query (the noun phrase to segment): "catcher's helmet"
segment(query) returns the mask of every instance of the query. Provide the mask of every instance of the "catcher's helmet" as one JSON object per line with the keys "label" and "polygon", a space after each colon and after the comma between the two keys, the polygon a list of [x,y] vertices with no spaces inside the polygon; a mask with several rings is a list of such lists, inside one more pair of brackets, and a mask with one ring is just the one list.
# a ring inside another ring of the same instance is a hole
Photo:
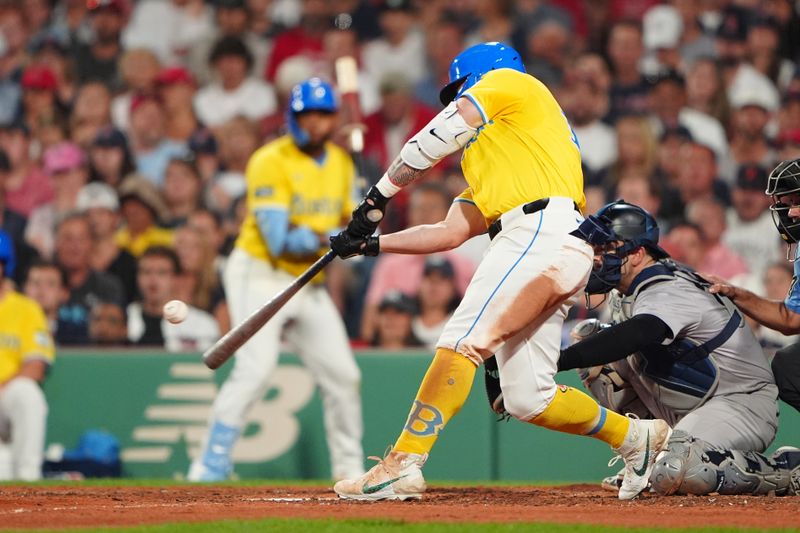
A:
{"label": "catcher's helmet", "polygon": [[793,193],[800,193],[800,159],[782,161],[773,169],[768,178],[766,194],[772,196],[774,202],[770,208],[773,216],[773,220],[782,238],[789,244],[798,243],[800,239],[800,219],[794,221],[787,213],[792,206],[781,201],[781,196]]}
{"label": "catcher's helmet", "polygon": [[498,42],[488,42],[475,45],[465,50],[455,57],[451,63],[449,73],[449,82],[440,92],[440,100],[445,106],[463,94],[462,93],[474,85],[488,72],[495,69],[508,68],[525,73],[526,70],[519,53],[512,47]]}
{"label": "catcher's helmet", "polygon": [[0,230],[0,261],[3,265],[3,277],[9,278],[13,276],[16,265],[16,258],[13,241],[5,231]]}
{"label": "catcher's helmet", "polygon": [[301,147],[305,146],[309,141],[309,134],[298,125],[296,118],[297,114],[310,111],[320,111],[334,114],[338,109],[336,97],[332,86],[319,78],[312,78],[292,87],[286,118],[288,130],[297,145]]}
{"label": "catcher's helmet", "polygon": [[615,248],[612,253],[601,253],[601,265],[593,269],[585,291],[590,294],[600,294],[607,293],[621,281],[621,268],[624,258],[638,248],[644,247],[653,258],[658,259],[669,258],[669,254],[658,245],[659,237],[659,229],[655,218],[641,207],[619,200],[603,207],[594,215],[590,215],[579,227],[574,234],[594,246],[604,246],[611,243],[622,241],[622,245]]}

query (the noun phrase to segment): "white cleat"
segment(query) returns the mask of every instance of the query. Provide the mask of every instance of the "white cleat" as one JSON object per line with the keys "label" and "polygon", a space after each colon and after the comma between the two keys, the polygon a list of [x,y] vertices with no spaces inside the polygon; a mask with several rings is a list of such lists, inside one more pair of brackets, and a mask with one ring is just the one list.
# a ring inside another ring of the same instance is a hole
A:
{"label": "white cleat", "polygon": [[334,486],[334,490],[340,498],[345,499],[377,501],[382,500],[397,500],[420,499],[427,487],[421,469],[427,459],[427,454],[422,455],[399,452],[390,452],[382,459],[375,457],[369,457],[380,462],[357,479],[339,481]]}
{"label": "white cleat", "polygon": [[[613,492],[618,492],[624,478],[624,468],[618,472],[619,473],[604,478],[601,482],[601,489]],[[618,459],[620,457],[616,455],[614,459]],[[616,463],[616,460],[613,461]]]}
{"label": "white cleat", "polygon": [[642,420],[631,418],[628,432],[622,445],[615,450],[625,462],[624,476],[618,494],[620,500],[629,500],[634,498],[647,488],[652,470],[659,452],[666,447],[672,430],[664,420]]}

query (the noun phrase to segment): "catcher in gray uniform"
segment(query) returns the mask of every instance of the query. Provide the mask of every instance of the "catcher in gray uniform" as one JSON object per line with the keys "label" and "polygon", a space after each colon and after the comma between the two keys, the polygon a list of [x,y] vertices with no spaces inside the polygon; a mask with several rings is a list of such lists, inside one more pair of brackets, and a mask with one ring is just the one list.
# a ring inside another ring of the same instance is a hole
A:
{"label": "catcher in gray uniform", "polygon": [[[694,272],[669,260],[666,252],[658,246],[659,231],[654,217],[639,207],[618,200],[591,216],[573,233],[596,247],[596,264],[585,292],[592,294],[616,293],[611,297],[613,325],[604,325],[595,320],[584,321],[573,329],[572,336],[579,341],[561,352],[558,370],[581,369],[582,379],[599,403],[618,412],[633,412],[644,418],[663,418],[673,427],[673,433],[650,478],[653,489],[660,494],[706,494],[712,492],[727,494],[792,494],[800,488],[800,451],[783,450],[771,459],[760,454],[773,442],[777,428],[777,388],[766,356],[738,309],[726,298],[708,292],[709,283]],[[500,396],[493,403],[493,408],[502,409]]]}

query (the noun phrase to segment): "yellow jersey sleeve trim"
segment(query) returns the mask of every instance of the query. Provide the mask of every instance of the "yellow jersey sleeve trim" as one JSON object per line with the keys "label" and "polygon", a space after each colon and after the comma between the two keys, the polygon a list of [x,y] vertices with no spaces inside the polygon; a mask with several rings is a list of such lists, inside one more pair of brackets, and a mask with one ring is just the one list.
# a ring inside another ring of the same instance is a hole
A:
{"label": "yellow jersey sleeve trim", "polygon": [[463,96],[467,98],[478,110],[481,116],[482,121],[484,125],[488,122],[487,116],[483,108],[475,98],[469,93],[465,93]]}

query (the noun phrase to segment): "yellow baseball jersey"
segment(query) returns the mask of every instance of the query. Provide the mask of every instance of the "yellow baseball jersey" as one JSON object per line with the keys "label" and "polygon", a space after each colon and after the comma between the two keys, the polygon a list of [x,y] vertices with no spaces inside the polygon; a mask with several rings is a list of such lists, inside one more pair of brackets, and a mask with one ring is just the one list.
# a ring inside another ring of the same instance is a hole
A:
{"label": "yellow baseball jersey", "polygon": [[45,315],[38,303],[31,299],[14,291],[9,291],[0,300],[0,385],[18,373],[24,362],[32,360],[43,360],[49,364],[53,362],[55,355],[53,341],[49,331]]}
{"label": "yellow baseball jersey", "polygon": [[464,148],[461,165],[469,187],[459,198],[464,201],[471,201],[479,208],[489,225],[502,214],[520,205],[546,197],[557,196],[572,198],[580,209],[584,208],[583,179],[578,141],[558,103],[545,85],[532,76],[510,69],[500,69],[489,72],[464,94],[479,110],[484,123]]}
{"label": "yellow baseball jersey", "polygon": [[[264,208],[277,208],[288,210],[290,226],[304,226],[320,234],[327,234],[342,226],[349,218],[354,207],[353,189],[355,169],[352,160],[345,151],[332,143],[326,143],[326,153],[321,163],[300,150],[290,136],[286,135],[264,146],[255,152],[248,163],[246,171],[247,191],[247,213],[235,245],[254,257],[270,261],[274,266],[296,276],[306,270],[312,263],[308,256],[301,257],[293,256],[285,251],[277,257],[272,254],[259,229],[255,214],[257,210]],[[321,245],[318,256],[323,255],[329,248]]]}

